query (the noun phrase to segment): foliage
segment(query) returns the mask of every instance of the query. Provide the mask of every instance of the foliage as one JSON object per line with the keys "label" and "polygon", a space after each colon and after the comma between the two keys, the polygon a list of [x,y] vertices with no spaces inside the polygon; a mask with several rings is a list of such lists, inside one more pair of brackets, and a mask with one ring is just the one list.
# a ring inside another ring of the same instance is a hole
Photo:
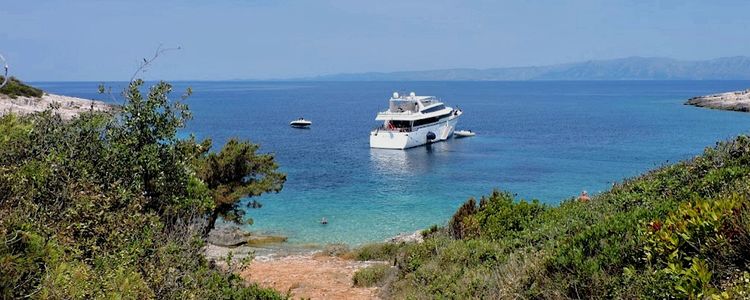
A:
{"label": "foliage", "polygon": [[389,273],[393,268],[389,266],[384,264],[375,264],[361,269],[356,272],[353,277],[353,285],[360,287],[369,287],[376,286],[383,283]]}
{"label": "foliage", "polygon": [[508,237],[527,228],[535,217],[545,211],[545,206],[541,204],[536,200],[529,202],[522,200],[516,203],[513,198],[509,193],[504,193],[496,190],[489,196],[482,196],[479,207],[475,211],[475,213],[464,217],[462,231],[469,234],[464,237],[470,237],[481,236],[485,238],[495,240]]}
{"label": "foliage", "polygon": [[321,251],[316,254],[318,256],[332,256],[343,257],[348,256],[351,252],[350,248],[347,244],[341,243],[335,243],[331,244],[327,244]]}
{"label": "foliage", "polygon": [[362,245],[358,247],[344,255],[344,257],[351,258],[362,261],[368,261],[377,260],[381,261],[388,260],[397,254],[400,250],[402,248],[406,246],[406,243],[373,243]]}
{"label": "foliage", "polygon": [[750,199],[750,137],[740,136],[733,140],[718,144],[691,160],[653,170],[639,177],[627,180],[587,202],[568,200],[555,207],[547,207],[536,202],[514,201],[509,194],[496,191],[481,200],[478,206],[473,198],[463,204],[444,229],[432,229],[423,243],[406,245],[390,257],[398,268],[397,280],[388,286],[390,296],[397,298],[713,298],[732,298],[747,297],[750,286],[750,234],[750,214],[747,209]]}
{"label": "foliage", "polygon": [[649,223],[641,233],[645,244],[643,248],[645,259],[655,267],[659,267],[658,272],[663,272],[676,283],[668,294],[695,299],[718,293],[713,284],[717,283],[714,275],[727,276],[721,273],[735,265],[746,266],[750,259],[750,244],[748,238],[749,223],[746,223],[747,205],[740,197],[735,195],[714,201],[700,200],[684,203],[675,211],[670,213],[664,221],[656,220]]}
{"label": "foliage", "polygon": [[205,183],[212,192],[214,209],[208,220],[207,231],[213,228],[217,218],[221,216],[225,221],[242,222],[245,211],[239,205],[240,198],[257,196],[263,193],[280,191],[286,179],[285,175],[278,171],[278,166],[274,161],[273,154],[256,154],[259,146],[246,141],[239,141],[231,138],[218,153],[208,153],[210,146],[210,140],[201,143],[201,150],[192,162],[196,167],[197,176]]}
{"label": "foliage", "polygon": [[[13,99],[20,97],[27,97],[38,98],[43,96],[43,90],[27,85],[16,78],[11,76],[4,87],[0,88],[0,93],[8,96]],[[0,75],[0,83],[4,82],[4,77]]]}
{"label": "foliage", "polygon": [[439,233],[440,233],[441,229],[441,227],[437,225],[433,225],[428,228],[420,232],[423,238],[427,238]]}
{"label": "foliage", "polygon": [[[149,87],[147,96],[141,93],[143,81],[135,79],[124,93],[127,101],[118,115],[88,112],[66,122],[52,110],[22,117],[7,115],[0,118],[0,298],[117,298],[140,299],[164,298],[233,299],[271,299],[286,298],[274,291],[247,284],[237,275],[219,270],[203,257],[204,233],[209,218],[215,211],[216,191],[198,175],[201,157],[193,150],[201,146],[192,140],[178,140],[175,135],[190,117],[186,105],[169,99],[171,85],[161,82]],[[275,167],[271,156],[261,155],[257,168]]]}
{"label": "foliage", "polygon": [[470,198],[461,206],[459,208],[455,214],[453,215],[448,224],[449,234],[455,238],[460,239],[466,236],[475,235],[477,232],[467,232],[468,229],[476,228],[476,226],[472,226],[472,224],[464,224],[472,221],[467,218],[475,214],[477,210],[477,206],[476,202],[474,198]]}

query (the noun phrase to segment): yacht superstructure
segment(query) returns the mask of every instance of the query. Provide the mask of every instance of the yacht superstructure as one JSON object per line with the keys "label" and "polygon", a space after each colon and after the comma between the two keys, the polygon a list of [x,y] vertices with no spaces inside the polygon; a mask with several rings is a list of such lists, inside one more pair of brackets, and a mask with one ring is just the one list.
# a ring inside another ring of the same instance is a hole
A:
{"label": "yacht superstructure", "polygon": [[389,109],[377,114],[376,120],[383,121],[383,125],[373,130],[370,134],[370,148],[404,149],[444,140],[452,136],[459,118],[462,114],[461,110],[448,107],[434,96],[418,96],[413,92],[405,96],[395,92],[389,101]]}

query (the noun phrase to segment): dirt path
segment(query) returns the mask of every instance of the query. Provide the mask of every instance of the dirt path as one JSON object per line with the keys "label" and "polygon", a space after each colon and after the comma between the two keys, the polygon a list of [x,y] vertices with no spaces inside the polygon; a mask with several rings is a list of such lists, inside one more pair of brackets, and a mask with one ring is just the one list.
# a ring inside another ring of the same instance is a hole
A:
{"label": "dirt path", "polygon": [[364,262],[345,260],[335,257],[310,255],[297,255],[275,258],[253,261],[248,269],[241,273],[246,280],[258,283],[262,286],[274,288],[282,292],[291,291],[294,298],[328,299],[377,299],[377,288],[366,288],[352,287],[352,277],[355,271],[374,263]]}

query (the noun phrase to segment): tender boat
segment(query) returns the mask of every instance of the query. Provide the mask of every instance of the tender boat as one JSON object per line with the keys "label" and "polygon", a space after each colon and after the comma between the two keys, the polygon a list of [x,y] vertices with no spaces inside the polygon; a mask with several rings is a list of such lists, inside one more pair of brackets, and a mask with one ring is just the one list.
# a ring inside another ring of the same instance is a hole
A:
{"label": "tender boat", "polygon": [[454,132],[454,135],[459,138],[466,137],[471,137],[476,135],[476,133],[475,133],[470,130],[458,130]]}
{"label": "tender boat", "polygon": [[291,126],[297,128],[308,128],[312,123],[312,122],[303,118],[300,118],[291,122],[290,123]]}
{"label": "tender boat", "polygon": [[444,140],[452,136],[459,117],[464,113],[460,110],[448,107],[434,96],[417,96],[413,91],[408,95],[400,95],[395,91],[389,102],[389,110],[377,113],[376,120],[383,121],[383,125],[373,130],[370,134],[370,148],[399,149],[410,148]]}

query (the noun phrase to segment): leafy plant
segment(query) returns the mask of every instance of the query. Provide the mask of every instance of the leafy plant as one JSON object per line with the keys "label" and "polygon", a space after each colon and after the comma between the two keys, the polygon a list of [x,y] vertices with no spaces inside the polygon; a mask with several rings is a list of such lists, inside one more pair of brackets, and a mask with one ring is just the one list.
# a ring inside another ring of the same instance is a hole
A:
{"label": "leafy plant", "polygon": [[[87,299],[95,298],[168,299],[281,299],[287,297],[274,291],[245,283],[238,275],[219,270],[203,256],[204,233],[216,208],[216,193],[219,188],[197,175],[203,171],[202,161],[213,154],[193,151],[203,146],[192,139],[180,140],[175,135],[190,117],[187,106],[169,98],[172,86],[162,81],[150,87],[144,96],[143,80],[133,80],[124,93],[126,102],[117,114],[87,112],[67,122],[52,110],[21,117],[10,114],[0,117],[0,298],[64,298]],[[220,164],[207,168],[219,173],[238,164],[248,166],[231,170],[232,174],[254,175],[255,170],[276,170],[272,155],[256,154],[257,146],[246,142],[235,142],[223,153],[241,153],[232,160],[235,164]],[[257,182],[251,180],[238,182],[233,188],[245,188]],[[254,186],[253,193],[260,193],[263,187]]]}
{"label": "leafy plant", "polygon": [[408,244],[392,255],[398,270],[397,280],[386,287],[394,298],[670,298],[738,298],[747,296],[749,277],[750,233],[750,138],[741,136],[705,150],[703,154],[687,161],[659,168],[617,184],[585,203],[570,199],[550,208],[535,202],[516,201],[509,194],[496,191],[477,202],[471,198],[460,207],[448,223],[445,235],[431,233],[422,244]]}
{"label": "leafy plant", "polygon": [[[43,90],[27,85],[14,77],[10,77],[7,82],[6,85],[0,88],[0,93],[8,96],[13,99],[20,97],[27,97],[38,98],[43,96]],[[0,83],[4,82],[4,77],[0,75]]]}
{"label": "leafy plant", "polygon": [[361,269],[356,272],[353,277],[353,285],[360,287],[368,287],[377,286],[383,283],[386,278],[388,274],[392,269],[390,266],[383,264],[376,264]]}

